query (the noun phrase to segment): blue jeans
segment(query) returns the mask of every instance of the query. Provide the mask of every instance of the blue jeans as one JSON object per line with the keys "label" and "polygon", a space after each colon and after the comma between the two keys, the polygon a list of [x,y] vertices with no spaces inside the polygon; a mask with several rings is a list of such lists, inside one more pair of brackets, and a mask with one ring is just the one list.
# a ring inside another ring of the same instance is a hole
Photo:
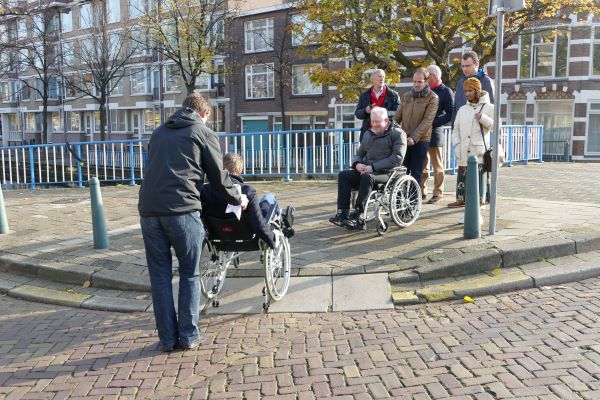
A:
{"label": "blue jeans", "polygon": [[[184,345],[190,345],[199,338],[199,331],[198,327],[200,298],[199,275],[199,265],[205,231],[198,211],[183,215],[141,218],[141,227],[146,253],[147,262],[150,279],[153,305],[156,324],[161,344],[166,347],[174,347],[178,342]],[[171,246],[179,262],[179,274],[178,317],[175,311],[172,289],[172,263]]]}

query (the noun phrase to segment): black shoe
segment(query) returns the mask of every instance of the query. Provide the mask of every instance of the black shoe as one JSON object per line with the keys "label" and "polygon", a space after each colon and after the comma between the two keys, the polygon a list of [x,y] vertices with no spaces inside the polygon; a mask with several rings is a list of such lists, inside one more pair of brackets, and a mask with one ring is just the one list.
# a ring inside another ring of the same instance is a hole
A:
{"label": "black shoe", "polygon": [[287,206],[283,212],[282,214],[282,218],[283,226],[291,229],[294,223],[294,218],[295,208],[292,206]]}
{"label": "black shoe", "polygon": [[329,217],[329,222],[333,224],[338,226],[342,226],[344,221],[348,218],[348,213],[347,209],[342,211],[338,211],[336,215],[330,218]]}
{"label": "black shoe", "polygon": [[362,212],[355,210],[343,221],[342,225],[349,229],[350,230],[364,230],[366,229],[366,225],[364,221],[361,216]]}
{"label": "black shoe", "polygon": [[161,343],[160,342],[157,349],[160,350],[158,351],[169,353],[174,351],[175,350],[175,346],[174,345],[168,346]]}

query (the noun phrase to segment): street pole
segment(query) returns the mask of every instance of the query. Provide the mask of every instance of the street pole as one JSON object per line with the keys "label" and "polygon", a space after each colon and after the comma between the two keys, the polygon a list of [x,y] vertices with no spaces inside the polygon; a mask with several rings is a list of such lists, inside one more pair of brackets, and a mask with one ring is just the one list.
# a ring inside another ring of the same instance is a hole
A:
{"label": "street pole", "polygon": [[504,16],[505,10],[503,7],[497,7],[497,23],[496,46],[495,75],[495,93],[494,116],[493,133],[494,141],[492,154],[493,162],[491,177],[490,198],[489,229],[489,235],[494,235],[496,230],[497,190],[497,182],[499,163],[499,157],[498,152],[500,140],[500,127],[501,95],[502,67],[503,45]]}

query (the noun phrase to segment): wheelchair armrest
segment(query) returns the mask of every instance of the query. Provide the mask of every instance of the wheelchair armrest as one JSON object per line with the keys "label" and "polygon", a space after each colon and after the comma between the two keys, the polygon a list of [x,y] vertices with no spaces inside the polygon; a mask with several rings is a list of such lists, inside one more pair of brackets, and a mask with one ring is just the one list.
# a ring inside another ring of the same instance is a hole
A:
{"label": "wheelchair armrest", "polygon": [[406,172],[407,170],[407,168],[403,166],[397,166],[399,167],[395,167],[390,170],[390,172]]}

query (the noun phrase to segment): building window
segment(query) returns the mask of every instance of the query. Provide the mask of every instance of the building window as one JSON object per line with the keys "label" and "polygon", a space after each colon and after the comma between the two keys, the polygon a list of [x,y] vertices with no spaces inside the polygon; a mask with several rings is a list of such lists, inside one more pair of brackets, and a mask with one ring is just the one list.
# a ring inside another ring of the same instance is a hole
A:
{"label": "building window", "polygon": [[[301,14],[295,14],[291,16],[292,28],[292,46],[298,46],[302,45],[305,39],[315,35],[320,34],[322,29],[322,25],[314,21],[308,21],[305,15]],[[311,39],[307,44],[312,44],[317,43]]]}
{"label": "building window", "polygon": [[144,113],[144,129],[146,133],[150,133],[156,128],[160,125],[160,112],[156,111],[152,109],[146,109]]}
{"label": "building window", "polygon": [[292,65],[292,91],[293,95],[315,95],[322,94],[322,85],[313,83],[310,78],[314,70],[321,66],[318,64],[306,64],[302,65]]}
{"label": "building window", "polygon": [[130,19],[137,18],[142,16],[148,12],[154,9],[154,1],[150,0],[129,0],[128,7],[128,13]]}
{"label": "building window", "polygon": [[122,95],[123,93],[123,79],[124,78],[121,77],[117,78],[112,78],[110,82],[110,89],[111,87],[110,95]]}
{"label": "building window", "polygon": [[175,64],[169,64],[165,66],[165,92],[180,91],[180,76],[181,76],[179,67]]}
{"label": "building window", "polygon": [[67,111],[69,112],[65,112],[65,116],[67,128],[67,130],[73,132],[77,132],[81,130],[81,125],[80,114],[79,112],[75,112]]}
{"label": "building window", "polygon": [[26,20],[23,18],[19,18],[17,22],[17,37],[19,40],[27,38],[27,31]]}
{"label": "building window", "polygon": [[126,132],[126,125],[127,117],[126,110],[110,110],[111,128],[112,132]]}
{"label": "building window", "polygon": [[595,153],[600,154],[600,102],[596,103],[591,103],[589,106],[588,128],[586,146],[586,153]]}
{"label": "building window", "polygon": [[537,111],[537,123],[543,125],[544,129],[543,142],[543,154],[554,155],[560,155],[564,154],[564,149],[565,143],[571,141],[573,124],[573,103],[565,101],[540,101],[536,103]]}
{"label": "building window", "polygon": [[61,18],[62,32],[71,32],[73,28],[72,15],[71,9],[66,9],[61,12]]}
{"label": "building window", "polygon": [[25,83],[21,83],[21,87],[20,91],[21,95],[21,99],[22,101],[26,101],[30,100],[31,94],[31,90],[29,86]]}
{"label": "building window", "polygon": [[43,18],[43,16],[39,13],[32,16],[32,23],[34,30],[35,35],[37,36],[43,33],[44,33],[45,26]]}
{"label": "building window", "polygon": [[549,29],[541,31],[528,32],[521,35],[520,52],[520,63],[519,74],[521,79],[528,79],[554,77],[564,77],[567,75],[568,55],[568,31],[564,30],[556,31]]}
{"label": "building window", "polygon": [[75,54],[73,41],[65,41],[62,43],[63,63],[68,66],[72,66],[74,64],[75,60]]}
{"label": "building window", "polygon": [[203,73],[197,77],[195,85],[195,88],[201,90],[209,90],[211,87],[211,77],[208,73]]}
{"label": "building window", "polygon": [[42,121],[42,117],[41,113],[34,113],[28,112],[30,113],[25,113],[25,130],[29,132],[34,132],[41,131]]}
{"label": "building window", "polygon": [[62,130],[62,125],[61,121],[60,114],[59,112],[53,112],[52,115],[52,128],[53,132],[63,131]]}
{"label": "building window", "polygon": [[10,102],[10,86],[8,81],[4,81],[0,83],[0,91],[2,102]]}
{"label": "building window", "polygon": [[273,30],[274,18],[265,18],[267,19],[262,19],[245,22],[245,45],[246,53],[265,51],[271,51],[273,48],[274,34]]}
{"label": "building window", "polygon": [[120,8],[120,0],[108,0],[107,3],[107,11],[106,9],[107,17],[107,21],[110,23],[116,22],[120,21],[121,17]]}
{"label": "building window", "polygon": [[92,7],[91,3],[85,3],[80,5],[79,6],[79,25],[80,29],[89,28],[93,26],[93,14]]}
{"label": "building window", "polygon": [[148,36],[145,30],[141,28],[137,27],[131,29],[130,34],[129,42],[131,54],[131,57],[136,57],[148,55],[149,51]]}
{"label": "building window", "polygon": [[522,101],[508,101],[509,111],[509,119],[508,123],[511,125],[526,125],[526,102]]}
{"label": "building window", "polygon": [[150,93],[151,77],[147,72],[146,68],[132,68],[130,71],[131,94],[134,95],[146,94]]}
{"label": "building window", "polygon": [[600,26],[594,26],[593,29],[593,37],[592,50],[593,54],[592,59],[592,75],[600,76]]}
{"label": "building window", "polygon": [[246,83],[246,98],[251,99],[274,98],[274,75],[273,71],[274,63],[262,64],[248,65],[245,67]]}

